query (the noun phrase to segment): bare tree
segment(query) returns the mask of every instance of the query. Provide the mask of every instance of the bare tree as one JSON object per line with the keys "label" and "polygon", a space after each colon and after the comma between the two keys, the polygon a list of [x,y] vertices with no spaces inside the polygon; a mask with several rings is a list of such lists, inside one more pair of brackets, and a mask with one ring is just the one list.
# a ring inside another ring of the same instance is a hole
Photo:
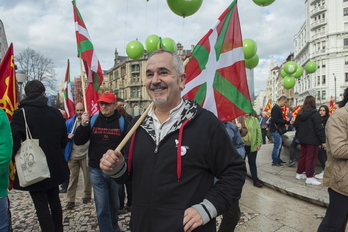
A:
{"label": "bare tree", "polygon": [[23,84],[25,86],[26,82],[32,80],[38,80],[42,82],[46,87],[46,91],[52,93],[56,93],[57,85],[56,74],[54,68],[54,64],[52,59],[45,57],[37,52],[30,48],[27,48],[15,56],[16,63],[18,67],[18,70],[23,70],[26,75],[26,79]]}

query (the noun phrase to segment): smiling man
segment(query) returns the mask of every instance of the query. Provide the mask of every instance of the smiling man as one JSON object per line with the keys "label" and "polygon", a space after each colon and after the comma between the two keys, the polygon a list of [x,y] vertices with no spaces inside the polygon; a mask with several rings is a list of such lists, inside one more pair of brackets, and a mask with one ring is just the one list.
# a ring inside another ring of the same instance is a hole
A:
{"label": "smiling man", "polygon": [[[132,179],[133,187],[133,200],[131,220],[131,232],[195,231],[208,232],[216,231],[215,217],[225,212],[234,203],[239,199],[245,179],[246,172],[244,160],[240,157],[234,148],[222,123],[210,112],[200,107],[196,102],[181,98],[181,92],[184,88],[186,76],[184,72],[183,62],[179,57],[171,52],[163,50],[159,50],[152,53],[147,64],[145,82],[148,94],[154,102],[154,106],[150,111],[125,148],[125,157],[118,151],[109,150],[103,157],[99,166],[120,184]],[[219,179],[214,186],[214,176]],[[133,120],[131,125],[137,121]]]}
{"label": "smiling man", "polygon": [[76,130],[74,141],[76,145],[83,145],[89,140],[88,154],[89,158],[88,168],[93,189],[99,228],[101,232],[119,232],[120,230],[118,223],[118,211],[119,207],[118,186],[111,178],[100,169],[99,164],[103,154],[109,149],[115,149],[125,136],[124,129],[128,124],[116,109],[116,96],[110,92],[104,92],[100,97],[98,101],[100,106],[100,114],[94,115],[91,119],[86,111],[81,118],[81,125]]}

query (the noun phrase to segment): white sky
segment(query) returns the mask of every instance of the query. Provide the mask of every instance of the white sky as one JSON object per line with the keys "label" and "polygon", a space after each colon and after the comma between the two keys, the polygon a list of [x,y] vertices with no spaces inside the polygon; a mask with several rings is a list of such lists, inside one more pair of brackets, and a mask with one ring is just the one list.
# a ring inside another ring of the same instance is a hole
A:
{"label": "white sky", "polygon": [[[137,39],[144,44],[147,36],[154,33],[159,36],[172,38],[177,42],[181,42],[185,49],[189,49],[191,45],[195,45],[213,25],[224,10],[228,7],[232,0],[204,0],[202,6],[195,14],[184,19],[174,14],[169,8],[165,0],[111,0],[77,0],[77,6],[85,22],[103,70],[112,68],[114,61],[114,52],[117,47],[119,55],[126,56],[125,47],[128,42]],[[70,59],[70,74],[72,78],[79,74],[79,62],[76,56],[76,43],[72,4],[70,0],[0,0],[0,18],[3,22],[8,43],[14,42],[15,55],[29,47],[39,53],[53,60],[56,68],[57,78],[59,82],[64,80],[67,59]],[[270,65],[270,58],[274,58],[276,64],[280,65],[293,50],[293,39],[305,20],[305,0],[276,0],[272,5],[265,7],[258,6],[250,0],[238,0],[238,6],[243,38],[250,38],[256,41],[258,48],[257,53],[261,59],[254,71],[255,85],[255,94],[266,88],[266,84]]]}

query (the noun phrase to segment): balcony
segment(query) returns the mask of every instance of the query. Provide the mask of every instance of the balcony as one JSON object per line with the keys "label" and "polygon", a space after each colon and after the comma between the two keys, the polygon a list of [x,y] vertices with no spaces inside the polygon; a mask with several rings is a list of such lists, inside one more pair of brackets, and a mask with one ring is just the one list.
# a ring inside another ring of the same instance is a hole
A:
{"label": "balcony", "polygon": [[315,30],[315,29],[324,25],[328,23],[327,22],[326,18],[318,20],[317,20],[311,24],[311,30]]}
{"label": "balcony", "polygon": [[321,6],[313,8],[311,11],[310,16],[312,17],[316,16],[316,15],[321,13],[327,10],[325,9],[327,8],[326,5],[321,5]]}

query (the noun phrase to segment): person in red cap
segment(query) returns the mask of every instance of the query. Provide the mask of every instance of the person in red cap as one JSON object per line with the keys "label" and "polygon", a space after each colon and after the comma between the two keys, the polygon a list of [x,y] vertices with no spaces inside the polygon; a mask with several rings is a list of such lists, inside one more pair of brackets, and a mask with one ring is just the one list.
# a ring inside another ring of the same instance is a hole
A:
{"label": "person in red cap", "polygon": [[90,118],[87,112],[82,115],[81,124],[76,130],[74,141],[76,145],[83,145],[89,140],[90,142],[88,151],[89,161],[88,166],[93,189],[99,228],[101,232],[117,232],[121,231],[118,224],[118,215],[119,203],[118,186],[114,180],[100,169],[99,164],[100,160],[105,152],[110,149],[114,150],[119,144],[125,136],[125,128],[127,128],[128,123],[120,114],[116,108],[116,96],[110,92],[103,92],[98,100],[100,107],[100,113],[91,117]]}

